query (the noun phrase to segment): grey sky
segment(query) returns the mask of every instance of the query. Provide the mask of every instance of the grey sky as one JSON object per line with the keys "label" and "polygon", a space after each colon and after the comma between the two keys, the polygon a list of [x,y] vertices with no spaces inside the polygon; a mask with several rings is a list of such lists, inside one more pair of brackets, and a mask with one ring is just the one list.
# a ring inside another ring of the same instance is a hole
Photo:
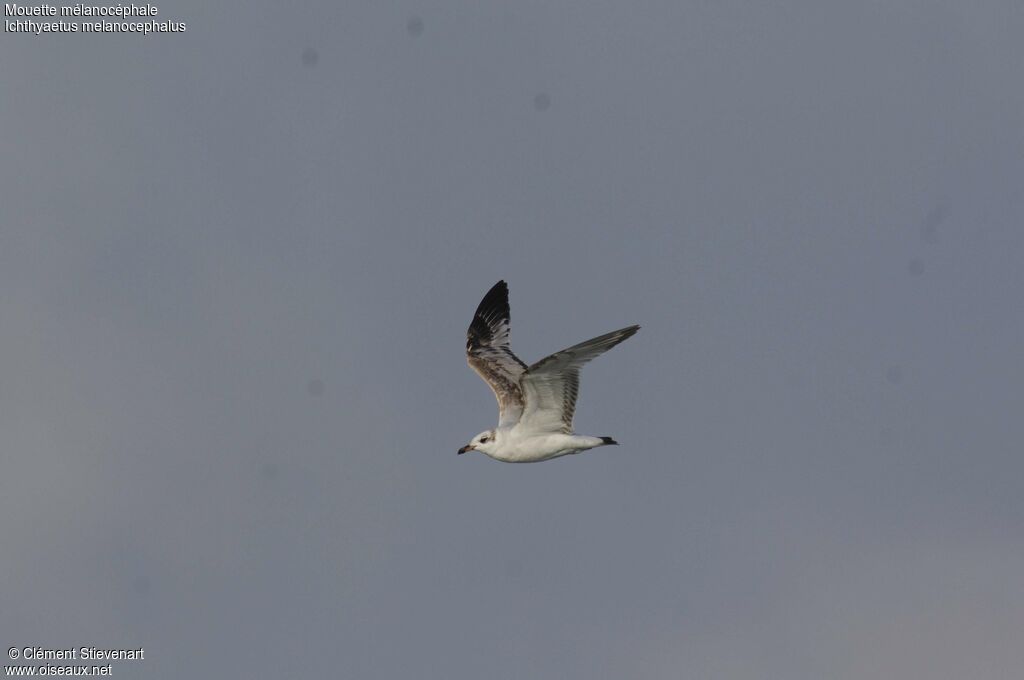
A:
{"label": "grey sky", "polygon": [[[145,646],[149,661],[114,665],[115,677],[592,678],[1013,678],[1024,665],[1024,460],[1022,450],[1024,198],[1024,8],[1008,2],[159,3],[162,18],[188,22],[184,35],[4,35],[0,43],[0,462],[0,641],[10,646]],[[499,277],[510,282],[514,348],[525,361],[636,321],[644,330],[585,370],[576,423],[581,432],[613,436],[623,445],[538,465],[510,466],[454,451],[497,419],[493,396],[463,362],[464,332],[477,301]]]}

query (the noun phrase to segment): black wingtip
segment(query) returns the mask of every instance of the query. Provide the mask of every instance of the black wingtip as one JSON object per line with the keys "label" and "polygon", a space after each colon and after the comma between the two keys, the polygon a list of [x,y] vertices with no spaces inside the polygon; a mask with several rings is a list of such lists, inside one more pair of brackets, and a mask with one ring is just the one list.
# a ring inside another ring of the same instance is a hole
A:
{"label": "black wingtip", "polygon": [[504,280],[501,280],[492,286],[481,301],[476,312],[477,315],[483,315],[492,310],[504,311],[508,309],[508,286]]}
{"label": "black wingtip", "polygon": [[503,298],[507,299],[508,293],[508,288],[507,284],[504,280],[500,280],[491,287],[485,296],[484,301],[491,299],[497,299],[499,300]]}
{"label": "black wingtip", "polygon": [[468,331],[467,344],[467,351],[489,343],[492,339],[495,321],[509,320],[508,286],[504,280],[499,280],[486,294],[479,304],[476,310]]}
{"label": "black wingtip", "polygon": [[604,445],[619,445],[617,441],[615,441],[612,437],[604,436],[600,438]]}

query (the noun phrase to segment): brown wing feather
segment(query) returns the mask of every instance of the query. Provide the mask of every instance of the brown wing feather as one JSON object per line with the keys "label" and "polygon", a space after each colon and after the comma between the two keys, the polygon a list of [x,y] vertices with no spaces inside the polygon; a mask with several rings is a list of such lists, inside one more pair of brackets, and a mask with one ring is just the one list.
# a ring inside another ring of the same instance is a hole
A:
{"label": "brown wing feather", "polygon": [[500,280],[483,298],[468,329],[466,350],[468,365],[491,387],[499,404],[499,426],[511,425],[518,421],[523,411],[523,395],[519,380],[527,366],[513,354],[509,347],[510,315],[507,284]]}

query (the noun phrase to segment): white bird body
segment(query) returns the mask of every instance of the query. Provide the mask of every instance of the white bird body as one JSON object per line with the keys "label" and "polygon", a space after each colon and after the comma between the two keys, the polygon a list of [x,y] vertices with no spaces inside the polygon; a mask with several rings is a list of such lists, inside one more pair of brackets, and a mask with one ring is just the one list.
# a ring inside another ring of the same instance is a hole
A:
{"label": "white bird body", "polygon": [[612,438],[578,435],[573,432],[572,423],[578,392],[580,368],[587,362],[635,334],[640,326],[632,326],[597,337],[551,355],[528,367],[509,350],[510,317],[507,284],[500,280],[481,301],[467,333],[467,362],[492,388],[499,405],[499,424],[497,428],[480,433],[468,444],[460,449],[459,454],[475,450],[503,462],[537,462],[602,446],[618,444]]}
{"label": "white bird body", "polygon": [[514,427],[506,429],[499,428],[495,430],[494,447],[479,446],[475,448],[496,460],[513,463],[532,462],[540,462],[564,455],[577,453],[610,443],[599,437],[581,435],[556,433],[550,434],[536,434],[524,432]]}

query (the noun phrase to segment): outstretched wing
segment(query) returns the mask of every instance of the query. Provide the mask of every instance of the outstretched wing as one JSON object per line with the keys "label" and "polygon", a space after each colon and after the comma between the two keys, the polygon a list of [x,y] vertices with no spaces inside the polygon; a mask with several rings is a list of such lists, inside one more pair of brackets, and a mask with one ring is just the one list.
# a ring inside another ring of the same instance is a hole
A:
{"label": "outstretched wing", "polygon": [[493,390],[499,404],[499,427],[511,426],[518,421],[523,412],[523,396],[519,380],[527,366],[513,354],[509,347],[510,315],[507,284],[503,281],[498,281],[485,296],[478,307],[467,332],[467,362]]}
{"label": "outstretched wing", "polygon": [[525,409],[518,426],[532,432],[572,433],[572,426],[579,385],[579,371],[584,364],[635,334],[641,327],[634,325],[583,342],[546,357],[529,367],[520,379],[525,398]]}

